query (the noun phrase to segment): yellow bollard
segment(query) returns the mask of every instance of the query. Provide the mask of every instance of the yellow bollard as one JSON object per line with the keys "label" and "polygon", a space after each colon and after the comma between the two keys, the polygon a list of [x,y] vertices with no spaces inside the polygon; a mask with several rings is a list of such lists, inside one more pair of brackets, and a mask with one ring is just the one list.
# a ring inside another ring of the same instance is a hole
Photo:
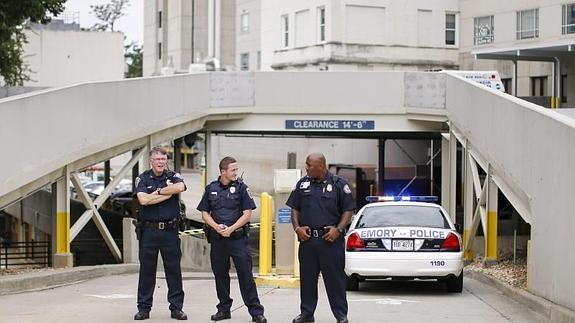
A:
{"label": "yellow bollard", "polygon": [[259,243],[259,275],[268,275],[271,273],[272,263],[272,199],[270,195],[264,192],[261,196],[260,230]]}
{"label": "yellow bollard", "polygon": [[203,168],[201,170],[201,182],[202,188],[201,186],[202,191],[204,191],[206,186],[207,186],[206,170],[207,169]]}

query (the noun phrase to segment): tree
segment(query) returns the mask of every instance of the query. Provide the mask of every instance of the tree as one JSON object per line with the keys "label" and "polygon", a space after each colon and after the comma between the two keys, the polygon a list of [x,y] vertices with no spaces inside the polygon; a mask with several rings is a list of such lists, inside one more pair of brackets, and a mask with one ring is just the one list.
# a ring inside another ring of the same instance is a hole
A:
{"label": "tree", "polygon": [[125,74],[125,78],[129,78],[140,77],[143,75],[143,55],[142,46],[140,46],[135,42],[125,45],[125,60],[127,67]]}
{"label": "tree", "polygon": [[114,25],[117,20],[126,15],[124,11],[129,5],[129,0],[111,0],[111,2],[106,4],[100,5],[92,5],[89,7],[93,10],[90,12],[95,15],[97,19],[101,20],[101,23],[97,23],[93,25],[90,29],[96,31],[110,31],[114,32]]}
{"label": "tree", "polygon": [[9,86],[22,85],[24,81],[29,80],[29,69],[25,64],[22,57],[23,53],[23,44],[27,42],[24,32],[30,22],[35,23],[46,23],[50,21],[50,15],[55,16],[61,13],[64,9],[64,4],[66,0],[2,0],[0,3],[0,75],[3,79],[4,84],[0,84]]}

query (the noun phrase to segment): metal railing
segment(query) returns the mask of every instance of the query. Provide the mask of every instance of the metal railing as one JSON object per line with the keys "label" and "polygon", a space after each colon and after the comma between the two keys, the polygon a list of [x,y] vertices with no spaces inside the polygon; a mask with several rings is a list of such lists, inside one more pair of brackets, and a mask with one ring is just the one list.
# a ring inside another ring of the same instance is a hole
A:
{"label": "metal railing", "polygon": [[51,266],[51,241],[45,241],[15,242],[10,242],[4,241],[0,246],[0,264],[3,268],[27,266],[32,266],[47,267]]}

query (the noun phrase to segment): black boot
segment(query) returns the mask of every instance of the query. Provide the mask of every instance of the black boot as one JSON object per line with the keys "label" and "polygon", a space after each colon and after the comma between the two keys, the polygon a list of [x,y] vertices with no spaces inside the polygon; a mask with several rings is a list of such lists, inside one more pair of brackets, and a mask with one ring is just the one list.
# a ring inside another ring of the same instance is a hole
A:
{"label": "black boot", "polygon": [[230,312],[218,311],[217,313],[211,316],[211,320],[214,321],[218,321],[222,320],[229,319],[231,318],[231,314]]}

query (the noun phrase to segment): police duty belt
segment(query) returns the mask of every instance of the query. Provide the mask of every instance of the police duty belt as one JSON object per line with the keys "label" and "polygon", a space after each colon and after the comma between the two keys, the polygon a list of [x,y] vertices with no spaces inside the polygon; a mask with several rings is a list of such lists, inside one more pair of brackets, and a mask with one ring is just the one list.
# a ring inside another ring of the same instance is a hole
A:
{"label": "police duty belt", "polygon": [[[193,230],[180,231],[179,233],[179,237],[180,239],[184,237],[193,237],[202,238],[206,235],[204,229],[191,229]],[[260,223],[252,223],[248,225],[251,228],[258,228],[260,227]]]}

